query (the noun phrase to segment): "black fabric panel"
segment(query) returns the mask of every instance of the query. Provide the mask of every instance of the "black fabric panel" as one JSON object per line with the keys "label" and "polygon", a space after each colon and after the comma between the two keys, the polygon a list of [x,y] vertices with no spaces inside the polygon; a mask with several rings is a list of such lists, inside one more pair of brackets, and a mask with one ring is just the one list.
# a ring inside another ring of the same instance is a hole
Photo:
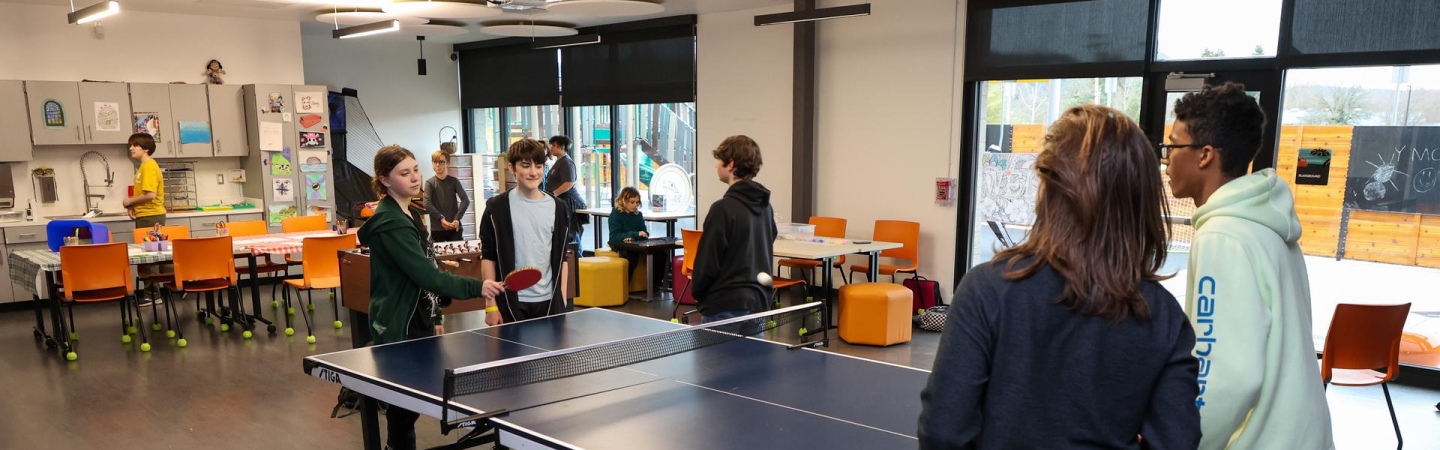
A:
{"label": "black fabric panel", "polygon": [[559,74],[555,49],[531,50],[528,44],[460,51],[459,69],[462,109],[496,107],[550,105],[559,104]]}
{"label": "black fabric panel", "polygon": [[985,4],[972,4],[969,12],[966,72],[981,73],[1019,67],[1145,61],[1150,4],[1149,0],[1090,0],[1047,4],[1030,4],[1022,6],[989,6]]}
{"label": "black fabric panel", "polygon": [[564,104],[570,106],[695,102],[695,28],[693,24],[623,32],[601,32],[602,44],[561,48]]}
{"label": "black fabric panel", "polygon": [[1440,49],[1440,30],[1435,26],[1440,18],[1440,1],[1428,0],[1295,0],[1291,38],[1291,47],[1294,54],[1323,54],[1389,51],[1429,50]]}

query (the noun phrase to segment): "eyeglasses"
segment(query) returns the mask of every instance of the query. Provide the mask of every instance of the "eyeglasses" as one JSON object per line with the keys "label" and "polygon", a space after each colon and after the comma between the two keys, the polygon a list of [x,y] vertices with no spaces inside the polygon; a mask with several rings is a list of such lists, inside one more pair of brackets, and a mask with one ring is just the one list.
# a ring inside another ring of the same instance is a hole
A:
{"label": "eyeglasses", "polygon": [[1203,147],[1210,144],[1170,144],[1160,143],[1156,145],[1160,152],[1160,159],[1169,159],[1171,152],[1171,150],[1176,148],[1199,147]]}

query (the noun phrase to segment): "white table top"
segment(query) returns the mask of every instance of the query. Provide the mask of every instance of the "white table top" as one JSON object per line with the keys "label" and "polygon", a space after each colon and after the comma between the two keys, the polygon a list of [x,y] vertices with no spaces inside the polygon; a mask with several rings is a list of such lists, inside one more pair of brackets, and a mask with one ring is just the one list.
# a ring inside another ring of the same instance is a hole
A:
{"label": "white table top", "polygon": [[[682,212],[654,212],[641,210],[641,214],[646,221],[671,221],[696,217],[694,211]],[[603,217],[608,217],[614,208],[589,208],[575,211],[578,213]]]}
{"label": "white table top", "polygon": [[[827,258],[859,253],[866,253],[886,250],[903,247],[902,243],[871,241],[862,245],[853,240],[844,244],[831,244],[781,239],[777,239],[773,246],[773,253],[775,257],[814,259]],[[864,239],[859,242],[866,242]]]}

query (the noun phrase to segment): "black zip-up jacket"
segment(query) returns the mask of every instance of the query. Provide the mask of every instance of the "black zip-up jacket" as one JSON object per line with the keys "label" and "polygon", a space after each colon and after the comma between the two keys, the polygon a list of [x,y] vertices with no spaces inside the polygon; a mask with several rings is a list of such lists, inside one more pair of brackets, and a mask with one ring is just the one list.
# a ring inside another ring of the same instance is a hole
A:
{"label": "black zip-up jacket", "polygon": [[767,310],[773,289],[761,286],[756,278],[758,273],[771,271],[774,240],[778,232],[770,202],[770,192],[761,184],[752,180],[744,180],[730,186],[722,199],[713,203],[704,221],[692,276],[693,280],[692,290],[701,315],[713,315],[724,311],[748,310],[752,313]]}
{"label": "black zip-up jacket", "polygon": [[[483,259],[495,262],[497,267],[496,280],[503,282],[503,277],[515,269],[515,245],[509,190],[489,199],[481,219],[479,235],[482,246],[481,251]],[[550,244],[550,268],[552,275],[553,295],[549,305],[549,314],[555,314],[565,312],[569,310],[560,285],[562,277],[561,267],[572,224],[570,212],[563,201],[547,193],[556,203],[555,225]],[[513,309],[519,301],[518,294],[507,290],[501,298],[497,298],[497,306],[505,322],[509,323],[515,320]]]}

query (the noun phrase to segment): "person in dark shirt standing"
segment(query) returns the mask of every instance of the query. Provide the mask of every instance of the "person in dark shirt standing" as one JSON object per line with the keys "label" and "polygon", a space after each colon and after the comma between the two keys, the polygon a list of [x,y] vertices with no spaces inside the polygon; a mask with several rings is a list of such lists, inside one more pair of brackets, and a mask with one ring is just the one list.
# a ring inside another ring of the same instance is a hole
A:
{"label": "person in dark shirt standing", "polygon": [[424,202],[426,211],[429,215],[431,238],[432,242],[447,242],[463,240],[463,230],[460,221],[469,207],[470,200],[459,180],[448,174],[450,156],[454,151],[453,144],[447,143],[432,155],[432,163],[435,176],[427,180],[424,187]]}
{"label": "person in dark shirt standing", "polygon": [[575,216],[575,212],[588,207],[576,188],[578,180],[578,172],[574,160],[568,156],[567,150],[572,141],[567,137],[560,134],[551,138],[548,143],[550,155],[557,158],[545,179],[545,191],[564,201],[571,215],[571,222],[577,225],[572,229],[573,236],[569,238],[578,247],[580,238],[583,231],[582,225],[587,222]]}
{"label": "person in dark shirt standing", "polygon": [[773,244],[778,232],[770,199],[770,191],[754,180],[763,163],[758,143],[746,136],[738,135],[726,138],[712,153],[715,159],[718,179],[729,186],[723,197],[712,204],[705,218],[692,274],[692,290],[703,322],[712,322],[746,315],[767,310],[773,290],[757,281],[757,273],[769,272],[773,259]]}
{"label": "person in dark shirt standing", "polygon": [[1040,180],[1035,222],[1027,240],[966,273],[950,308],[931,376],[923,392],[918,434],[921,449],[1089,448],[1094,449],[1196,449],[1201,436],[1199,412],[1193,400],[1197,394],[1198,361],[1191,355],[1196,338],[1181,304],[1158,283],[1168,243],[1159,163],[1154,149],[1138,126],[1119,111],[1095,104],[1072,108],[1051,126],[1035,165]]}

